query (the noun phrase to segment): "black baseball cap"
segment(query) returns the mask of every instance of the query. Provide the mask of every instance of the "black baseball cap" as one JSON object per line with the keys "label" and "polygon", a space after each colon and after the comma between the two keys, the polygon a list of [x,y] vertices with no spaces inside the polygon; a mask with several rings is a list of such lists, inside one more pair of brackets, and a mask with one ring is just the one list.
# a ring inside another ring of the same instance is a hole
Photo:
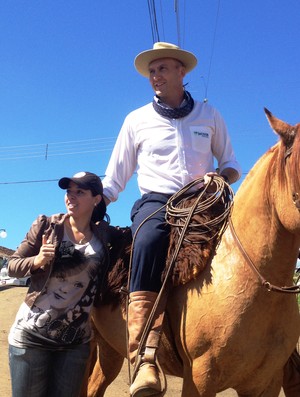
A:
{"label": "black baseball cap", "polygon": [[103,188],[101,180],[96,174],[89,172],[78,172],[72,177],[64,177],[59,180],[58,184],[61,189],[66,189],[68,188],[71,181],[78,185],[81,189],[91,190],[93,195],[99,195],[97,194],[103,195]]}

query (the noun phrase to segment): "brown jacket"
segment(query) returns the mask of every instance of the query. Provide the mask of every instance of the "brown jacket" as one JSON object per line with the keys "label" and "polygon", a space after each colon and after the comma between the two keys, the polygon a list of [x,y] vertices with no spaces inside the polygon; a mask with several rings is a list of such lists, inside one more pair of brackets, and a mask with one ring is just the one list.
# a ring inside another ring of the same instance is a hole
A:
{"label": "brown jacket", "polygon": [[[49,265],[31,272],[35,257],[38,255],[42,242],[42,236],[44,235],[57,247],[59,246],[63,238],[64,232],[64,220],[70,215],[66,214],[56,214],[49,217],[41,215],[34,221],[29,231],[20,245],[10,259],[8,265],[8,272],[10,276],[20,277],[31,276],[31,283],[25,299],[26,304],[31,308],[36,299],[44,289],[51,273],[55,258]],[[108,242],[105,236],[105,229],[110,228],[108,225],[103,227],[102,222],[100,222],[101,226],[91,223],[91,227],[94,234],[103,245],[103,265],[106,271],[108,270],[109,262],[108,251],[107,246]]]}

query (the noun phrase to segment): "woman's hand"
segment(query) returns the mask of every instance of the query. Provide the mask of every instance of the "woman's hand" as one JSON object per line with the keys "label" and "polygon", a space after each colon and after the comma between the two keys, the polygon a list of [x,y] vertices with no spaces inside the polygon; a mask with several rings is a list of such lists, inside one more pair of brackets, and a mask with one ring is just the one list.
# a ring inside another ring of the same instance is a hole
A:
{"label": "woman's hand", "polygon": [[49,242],[48,242],[47,238],[44,234],[42,237],[42,245],[40,249],[39,254],[35,257],[33,266],[33,270],[37,270],[39,268],[43,267],[48,264],[52,261],[55,255],[55,246]]}

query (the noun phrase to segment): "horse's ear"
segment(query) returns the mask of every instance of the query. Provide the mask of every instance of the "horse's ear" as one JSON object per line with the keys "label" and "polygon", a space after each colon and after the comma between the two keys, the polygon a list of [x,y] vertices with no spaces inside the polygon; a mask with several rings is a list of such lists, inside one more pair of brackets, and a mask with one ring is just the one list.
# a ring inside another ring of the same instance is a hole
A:
{"label": "horse's ear", "polygon": [[287,123],[277,118],[266,108],[264,108],[265,113],[271,127],[274,131],[276,133],[282,138],[283,142],[287,145],[289,145],[294,138],[295,134],[295,127],[294,127]]}

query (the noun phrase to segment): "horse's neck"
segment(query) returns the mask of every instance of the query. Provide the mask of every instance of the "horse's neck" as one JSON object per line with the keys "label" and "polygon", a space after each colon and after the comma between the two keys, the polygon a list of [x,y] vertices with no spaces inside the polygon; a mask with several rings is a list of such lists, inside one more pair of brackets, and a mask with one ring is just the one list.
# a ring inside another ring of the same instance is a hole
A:
{"label": "horse's neck", "polygon": [[265,232],[271,228],[270,222],[273,222],[272,215],[272,209],[269,205],[269,201],[265,190],[266,180],[266,171],[262,169],[262,165],[258,162],[250,172],[238,190],[237,194],[235,195],[233,212],[232,216],[235,228],[239,230],[240,233],[244,231],[247,236],[263,241],[267,238],[272,240],[273,234],[268,233],[267,237]]}
{"label": "horse's neck", "polygon": [[[234,208],[232,216],[232,220],[235,231],[245,250],[258,268],[262,269],[276,266],[276,271],[279,276],[281,272],[284,278],[289,278],[292,273],[292,269],[291,264],[294,260],[295,252],[293,245],[293,240],[288,231],[284,229],[282,225],[279,221],[274,207],[272,206],[271,193],[265,190],[266,182],[266,166],[261,160],[252,170],[239,189],[235,197]],[[280,270],[281,266],[282,272]]]}

